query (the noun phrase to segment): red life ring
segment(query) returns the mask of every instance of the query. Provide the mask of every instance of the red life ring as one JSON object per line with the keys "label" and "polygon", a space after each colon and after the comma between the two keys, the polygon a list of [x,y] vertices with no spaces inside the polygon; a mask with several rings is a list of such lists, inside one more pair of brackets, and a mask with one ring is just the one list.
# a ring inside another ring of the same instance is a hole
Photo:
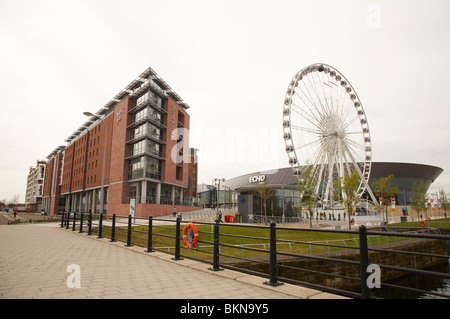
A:
{"label": "red life ring", "polygon": [[424,222],[423,220],[419,222],[419,226],[424,227],[425,225],[425,220]]}
{"label": "red life ring", "polygon": [[425,219],[429,222],[431,221],[431,218],[429,218]]}
{"label": "red life ring", "polygon": [[196,227],[193,223],[189,223],[185,225],[183,232],[183,240],[187,248],[192,249],[195,247],[198,241],[198,231]]}

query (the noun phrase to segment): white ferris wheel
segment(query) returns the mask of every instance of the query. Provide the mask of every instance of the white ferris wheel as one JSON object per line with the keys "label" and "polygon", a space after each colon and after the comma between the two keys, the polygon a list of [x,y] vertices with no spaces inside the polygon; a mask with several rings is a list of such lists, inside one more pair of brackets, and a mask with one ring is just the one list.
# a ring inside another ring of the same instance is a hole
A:
{"label": "white ferris wheel", "polygon": [[286,94],[283,111],[283,131],[287,154],[295,175],[301,179],[308,169],[315,183],[315,192],[323,206],[331,203],[335,189],[336,181],[341,181],[344,176],[356,170],[361,178],[357,194],[361,196],[366,190],[375,204],[376,200],[368,184],[371,169],[372,153],[371,138],[367,118],[360,100],[354,89],[349,82],[341,73],[331,66],[319,63],[304,68],[295,74],[290,83]]}

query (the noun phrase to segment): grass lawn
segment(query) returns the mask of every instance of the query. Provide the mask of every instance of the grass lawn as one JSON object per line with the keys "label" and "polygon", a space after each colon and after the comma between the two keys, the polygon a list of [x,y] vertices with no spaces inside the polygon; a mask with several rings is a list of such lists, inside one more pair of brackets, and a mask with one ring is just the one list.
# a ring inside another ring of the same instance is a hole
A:
{"label": "grass lawn", "polygon": [[[450,227],[450,218],[444,218],[440,219],[434,219],[429,222],[425,222],[425,227],[429,227],[442,228],[449,229]],[[399,223],[389,224],[389,226],[410,227],[420,227],[419,223],[420,222],[417,221],[413,222],[407,222]]]}
{"label": "grass lawn", "polygon": [[[338,250],[344,250],[348,247],[355,247],[359,246],[359,238],[358,233],[353,234],[334,232],[321,232],[302,229],[277,229],[277,251],[301,254],[320,253]],[[238,245],[242,245],[248,248],[263,250],[269,250],[269,227],[242,227],[235,225],[224,225],[220,224],[220,236],[219,240],[221,244],[234,245],[239,247],[230,247],[220,246],[220,253],[223,255],[239,257],[247,257],[268,256],[268,252],[243,249]],[[197,227],[199,234],[199,241],[196,251],[187,249],[181,240],[181,255],[205,259],[211,259],[213,251],[213,225],[208,225],[198,224]],[[174,253],[175,241],[175,225],[169,225],[165,226],[154,226],[152,239],[153,241],[153,247]],[[148,226],[136,226],[132,228],[132,244],[147,247],[148,230]],[[401,240],[400,237],[393,238],[391,237],[382,236],[378,238],[369,238],[371,244],[376,245],[394,241]],[[115,234],[115,239],[126,242],[127,230],[125,227],[116,227]],[[111,227],[103,227],[103,237],[111,237]],[[324,246],[328,244],[341,246],[343,247],[336,247]],[[184,226],[185,225],[181,225],[181,232]]]}

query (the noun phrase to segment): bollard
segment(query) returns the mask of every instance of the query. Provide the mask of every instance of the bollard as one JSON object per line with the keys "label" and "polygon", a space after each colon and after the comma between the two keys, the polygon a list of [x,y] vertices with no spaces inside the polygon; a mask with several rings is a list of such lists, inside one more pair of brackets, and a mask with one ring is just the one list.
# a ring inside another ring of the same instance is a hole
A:
{"label": "bollard", "polygon": [[171,259],[174,260],[182,260],[182,258],[180,256],[180,224],[181,218],[179,217],[177,217],[176,221],[176,225],[175,244],[175,257]]}
{"label": "bollard", "polygon": [[277,264],[276,243],[276,229],[275,225],[276,225],[274,221],[271,221],[270,226],[270,280],[269,282],[265,282],[263,283],[272,286],[276,286],[284,284],[279,282],[277,280]]}
{"label": "bollard", "polygon": [[92,212],[90,212],[88,218],[88,234],[86,235],[91,235],[92,223]]}
{"label": "bollard", "polygon": [[102,225],[103,213],[100,213],[99,215],[99,219],[98,234],[98,238],[102,238]]}
{"label": "bollard", "polygon": [[148,227],[148,235],[147,250],[144,252],[153,252],[152,247],[152,216],[149,216]]}
{"label": "bollard", "polygon": [[70,215],[70,210],[67,214],[66,223],[66,229],[69,229]]}
{"label": "bollard", "polygon": [[113,214],[112,219],[112,223],[111,236],[111,240],[109,241],[114,242],[116,241],[115,238],[115,226],[116,214]]}
{"label": "bollard", "polygon": [[61,216],[61,226],[59,227],[63,228],[64,226],[64,222],[65,212],[63,212]]}
{"label": "bollard", "polygon": [[220,271],[225,269],[220,268],[220,256],[219,243],[220,245],[219,238],[219,234],[220,236],[219,229],[219,221],[220,220],[216,219],[214,227],[214,240],[213,245],[214,243],[213,252],[213,267],[208,270],[215,271]]}
{"label": "bollard", "polygon": [[361,299],[369,299],[371,294],[371,289],[367,286],[367,282],[368,276],[367,269],[369,265],[368,247],[367,242],[367,230],[365,225],[359,226],[360,253],[360,269],[361,291]]}
{"label": "bollard", "polygon": [[81,213],[80,221],[79,232],[80,233],[82,233],[83,223],[84,218],[82,217],[84,217],[84,213]]}
{"label": "bollard", "polygon": [[75,231],[76,219],[76,214],[78,213],[74,212],[73,216],[72,231]]}
{"label": "bollard", "polygon": [[131,243],[131,228],[132,218],[131,214],[129,214],[128,219],[127,237],[127,241],[126,246],[132,246]]}

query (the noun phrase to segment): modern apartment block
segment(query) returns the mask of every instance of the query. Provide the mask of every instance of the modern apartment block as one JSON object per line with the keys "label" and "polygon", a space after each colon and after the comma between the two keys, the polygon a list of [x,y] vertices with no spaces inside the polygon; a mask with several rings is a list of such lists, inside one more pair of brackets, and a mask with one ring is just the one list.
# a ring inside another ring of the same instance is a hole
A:
{"label": "modern apartment block", "polygon": [[46,162],[38,160],[35,167],[30,167],[29,173],[27,179],[27,185],[25,199],[26,204],[31,210],[36,211],[40,210],[40,207],[42,202],[44,183],[45,172],[46,166]]}
{"label": "modern apartment block", "polygon": [[54,151],[47,156],[47,160],[45,173],[44,186],[42,205],[42,208],[46,214],[55,214],[59,211],[64,211],[65,207],[65,198],[61,197],[61,192],[60,194],[61,187],[62,165],[64,157],[64,152],[65,146],[57,146]]}
{"label": "modern apartment block", "polygon": [[[128,215],[130,211],[130,201],[134,201],[136,205],[135,216],[140,217],[154,216],[171,213],[176,205],[178,211],[186,211],[198,208],[192,205],[196,196],[192,181],[197,180],[197,157],[189,147],[189,132],[190,118],[187,112],[189,107],[167,83],[150,67],[95,114],[90,114],[86,122],[66,139],[67,146],[57,148],[48,158],[46,180],[44,190],[44,207],[52,215],[61,210],[99,213],[102,176],[104,188],[104,212],[108,214]],[[46,181],[48,176],[52,181]]]}

